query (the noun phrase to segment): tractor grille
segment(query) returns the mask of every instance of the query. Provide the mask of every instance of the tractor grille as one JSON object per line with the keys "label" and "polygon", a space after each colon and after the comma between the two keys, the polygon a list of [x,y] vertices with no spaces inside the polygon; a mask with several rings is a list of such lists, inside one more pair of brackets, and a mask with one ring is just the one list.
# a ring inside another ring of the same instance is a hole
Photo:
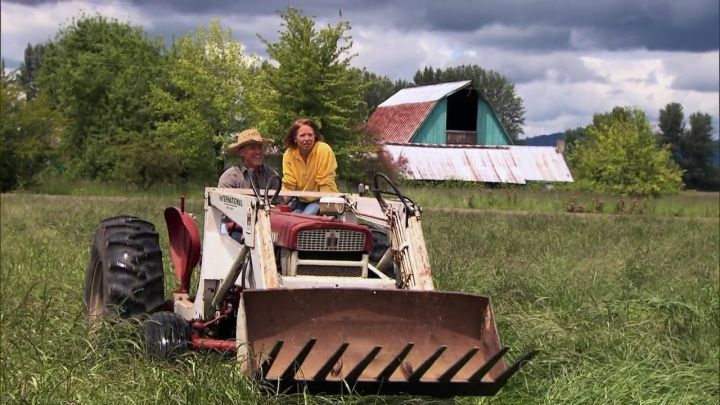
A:
{"label": "tractor grille", "polygon": [[365,233],[351,230],[323,229],[313,230],[301,231],[298,236],[297,245],[297,250],[312,251],[363,251],[365,243]]}
{"label": "tractor grille", "polygon": [[315,276],[338,277],[362,277],[362,267],[333,266],[303,265],[298,265],[296,275]]}

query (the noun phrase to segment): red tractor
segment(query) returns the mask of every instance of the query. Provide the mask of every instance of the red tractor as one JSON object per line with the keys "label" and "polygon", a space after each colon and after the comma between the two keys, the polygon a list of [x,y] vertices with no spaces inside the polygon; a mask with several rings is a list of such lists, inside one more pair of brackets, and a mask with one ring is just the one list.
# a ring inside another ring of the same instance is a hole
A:
{"label": "red tractor", "polygon": [[[148,350],[155,356],[166,359],[188,349],[210,349],[236,352],[239,364],[248,375],[281,391],[322,393],[409,394],[443,396],[495,394],[536,352],[530,351],[508,368],[502,358],[508,349],[501,344],[489,297],[435,290],[421,226],[421,208],[380,173],[374,178],[374,198],[342,193],[281,193],[286,197],[320,198],[320,216],[310,216],[289,212],[288,206],[271,204],[278,197],[279,189],[271,196],[270,190],[208,188],[205,192],[203,241],[192,216],[181,206],[166,209],[170,257],[179,286],[167,304],[164,297],[162,255],[154,225],[137,217],[123,216],[102,220],[96,231],[86,275],[85,302],[89,319],[114,313],[127,317],[148,314],[143,327]],[[191,291],[191,274],[200,261],[199,284]],[[386,191],[378,186],[381,181],[389,183]]]}

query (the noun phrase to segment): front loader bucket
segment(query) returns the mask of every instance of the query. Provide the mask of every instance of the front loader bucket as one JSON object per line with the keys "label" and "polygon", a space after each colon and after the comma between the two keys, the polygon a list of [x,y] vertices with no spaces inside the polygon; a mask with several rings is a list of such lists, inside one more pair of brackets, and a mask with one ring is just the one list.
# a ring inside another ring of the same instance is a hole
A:
{"label": "front loader bucket", "polygon": [[242,294],[241,302],[247,336],[250,371],[274,389],[283,392],[297,392],[306,389],[312,393],[408,394],[444,397],[464,395],[494,395],[523,364],[534,356],[535,352],[529,352],[509,368],[502,359],[507,349],[501,345],[489,298],[470,294],[430,291],[348,289],[318,289],[245,290]]}

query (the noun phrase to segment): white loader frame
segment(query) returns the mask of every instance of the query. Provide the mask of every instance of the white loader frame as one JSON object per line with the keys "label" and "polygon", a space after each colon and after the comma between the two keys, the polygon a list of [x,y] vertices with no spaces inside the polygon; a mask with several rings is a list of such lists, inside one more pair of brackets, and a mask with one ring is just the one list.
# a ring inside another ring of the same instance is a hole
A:
{"label": "white loader frame", "polygon": [[[279,274],[275,257],[270,219],[271,207],[256,196],[251,189],[206,188],[204,203],[204,224],[200,280],[194,301],[190,301],[187,293],[174,294],[174,311],[187,320],[204,320],[213,318],[223,299],[232,286],[242,286],[249,289],[304,288],[349,288],[434,290],[432,277],[418,211],[399,201],[386,201],[386,208],[382,208],[377,199],[354,194],[302,192],[280,192],[282,197],[338,197],[344,199],[345,211],[335,220],[356,223],[360,220],[375,224],[387,230],[391,245],[378,265],[393,263],[399,271],[398,280],[389,277],[370,264],[362,277],[338,277]],[[227,218],[242,226],[244,239],[240,243],[228,235],[225,229]],[[377,278],[368,278],[366,273],[373,273]]]}

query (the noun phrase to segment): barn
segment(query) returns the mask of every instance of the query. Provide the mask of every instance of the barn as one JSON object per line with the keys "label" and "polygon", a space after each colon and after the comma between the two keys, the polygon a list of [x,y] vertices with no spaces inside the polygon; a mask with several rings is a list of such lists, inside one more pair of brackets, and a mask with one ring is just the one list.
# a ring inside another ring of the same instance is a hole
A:
{"label": "barn", "polygon": [[459,180],[498,183],[524,184],[529,181],[550,182],[569,182],[573,181],[561,151],[554,147],[515,146],[491,106],[477,91],[470,80],[402,89],[379,105],[368,120],[367,128],[393,159],[404,162],[404,177],[417,180]]}

